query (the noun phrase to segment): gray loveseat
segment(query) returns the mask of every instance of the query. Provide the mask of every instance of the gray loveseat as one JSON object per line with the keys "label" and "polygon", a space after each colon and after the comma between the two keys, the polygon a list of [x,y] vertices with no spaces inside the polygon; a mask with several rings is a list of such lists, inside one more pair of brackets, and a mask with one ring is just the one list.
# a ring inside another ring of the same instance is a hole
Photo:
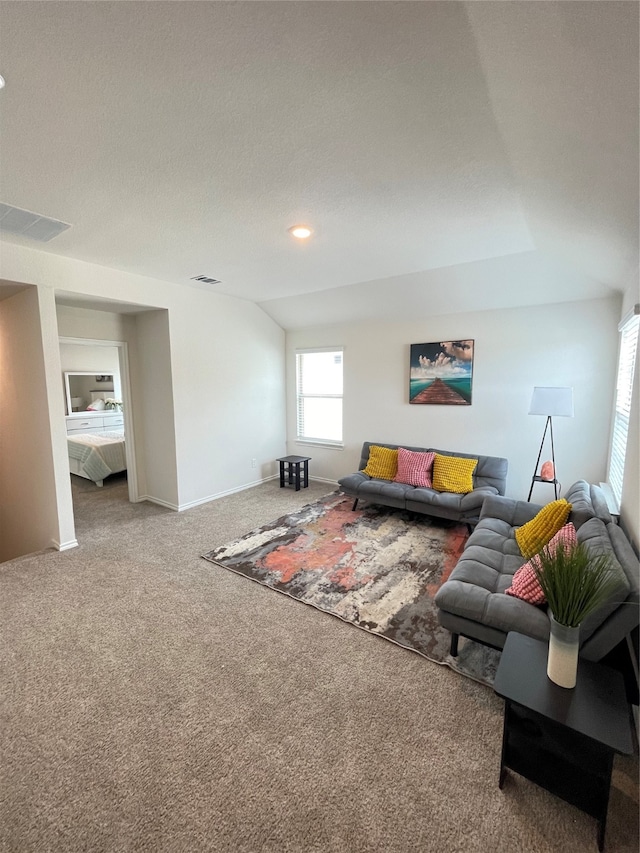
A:
{"label": "gray loveseat", "polygon": [[[358,471],[338,480],[340,491],[355,498],[354,509],[360,499],[388,506],[439,517],[472,523],[478,520],[483,503],[488,496],[505,494],[508,461],[504,458],[461,453],[425,448],[375,442],[364,442]],[[397,449],[401,446],[408,450],[420,452],[434,452],[442,455],[478,459],[478,464],[473,475],[473,491],[465,494],[438,491],[371,477],[363,473],[369,458],[369,449],[372,444],[387,448]]]}
{"label": "gray loveseat", "polygon": [[[531,520],[540,509],[539,505],[493,496],[485,500],[479,522],[468,540],[460,560],[435,597],[440,623],[452,633],[451,654],[456,655],[459,635],[502,649],[509,631],[516,631],[545,642],[549,635],[549,620],[546,606],[535,606],[505,593],[515,572],[526,560],[520,552],[514,535],[516,528]],[[597,551],[603,550],[610,554],[624,591],[584,621],[580,630],[581,655],[588,660],[601,660],[639,624],[640,563],[623,531],[613,522],[600,488],[579,480],[564,495],[573,507],[569,519],[576,527],[578,541]]]}

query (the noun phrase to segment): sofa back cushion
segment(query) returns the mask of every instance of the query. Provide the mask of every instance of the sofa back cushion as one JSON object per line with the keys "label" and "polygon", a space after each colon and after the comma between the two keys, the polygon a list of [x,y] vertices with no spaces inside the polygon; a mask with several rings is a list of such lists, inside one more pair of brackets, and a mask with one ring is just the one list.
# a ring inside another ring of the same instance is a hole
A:
{"label": "sofa back cushion", "polygon": [[612,521],[603,491],[600,487],[589,483],[584,480],[579,480],[572,484],[564,496],[566,500],[572,504],[570,519],[577,529],[586,521],[594,517],[601,518],[606,524]]}
{"label": "sofa back cushion", "polygon": [[[582,643],[624,602],[629,598],[633,585],[618,557],[610,536],[610,529],[616,525],[606,525],[601,519],[593,518],[581,525],[577,532],[578,542],[584,543],[589,550],[596,554],[605,553],[609,558],[612,571],[619,583],[619,589],[611,595],[607,602],[585,619],[580,628],[580,642]],[[635,563],[637,573],[638,558],[633,557],[626,568],[631,571]],[[626,605],[637,609],[638,603],[631,603]]]}

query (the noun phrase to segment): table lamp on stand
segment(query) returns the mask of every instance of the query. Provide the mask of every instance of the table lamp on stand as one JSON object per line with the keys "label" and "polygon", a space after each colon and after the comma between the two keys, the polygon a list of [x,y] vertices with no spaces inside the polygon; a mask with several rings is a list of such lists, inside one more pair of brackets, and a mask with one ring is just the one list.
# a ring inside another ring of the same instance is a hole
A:
{"label": "table lamp on stand", "polygon": [[[527,500],[530,501],[535,482],[551,482],[554,486],[555,499],[558,499],[558,487],[559,483],[556,471],[552,416],[573,417],[574,412],[573,405],[573,389],[569,387],[544,387],[534,386],[529,412],[530,415],[542,415],[546,416],[545,426]],[[545,462],[546,469],[544,477],[537,474],[547,431],[550,432],[552,458],[550,466]],[[549,478],[547,472],[551,473],[553,477]]]}

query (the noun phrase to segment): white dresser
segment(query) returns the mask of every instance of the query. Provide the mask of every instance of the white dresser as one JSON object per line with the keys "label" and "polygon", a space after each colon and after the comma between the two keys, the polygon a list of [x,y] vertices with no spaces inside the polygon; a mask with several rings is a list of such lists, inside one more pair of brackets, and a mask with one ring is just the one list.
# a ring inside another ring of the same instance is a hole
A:
{"label": "white dresser", "polygon": [[97,413],[87,412],[83,412],[77,414],[66,416],[66,427],[68,435],[75,435],[83,433],[103,433],[113,431],[120,432],[124,430],[124,416],[122,412],[101,412]]}

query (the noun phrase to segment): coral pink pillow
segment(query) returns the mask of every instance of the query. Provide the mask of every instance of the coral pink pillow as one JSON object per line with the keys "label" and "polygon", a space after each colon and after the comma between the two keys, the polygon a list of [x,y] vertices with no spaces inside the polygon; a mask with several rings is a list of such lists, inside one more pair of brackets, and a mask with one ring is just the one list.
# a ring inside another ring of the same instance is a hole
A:
{"label": "coral pink pillow", "polygon": [[506,590],[506,594],[519,598],[531,604],[536,605],[544,604],[546,599],[535,573],[532,563],[536,559],[535,555],[531,560],[516,571],[513,577],[511,586]]}
{"label": "coral pink pillow", "polygon": [[[531,559],[515,572],[511,586],[506,590],[506,594],[516,597],[535,605],[544,604],[546,600],[534,570],[539,564],[538,558],[535,554]],[[562,527],[545,547],[553,554],[561,543],[565,548],[575,545],[577,540],[575,527],[571,522]]]}
{"label": "coral pink pillow", "polygon": [[432,488],[432,483],[431,474],[435,457],[435,452],[421,452],[411,451],[404,448],[398,448],[398,471],[393,481],[419,487]]}

